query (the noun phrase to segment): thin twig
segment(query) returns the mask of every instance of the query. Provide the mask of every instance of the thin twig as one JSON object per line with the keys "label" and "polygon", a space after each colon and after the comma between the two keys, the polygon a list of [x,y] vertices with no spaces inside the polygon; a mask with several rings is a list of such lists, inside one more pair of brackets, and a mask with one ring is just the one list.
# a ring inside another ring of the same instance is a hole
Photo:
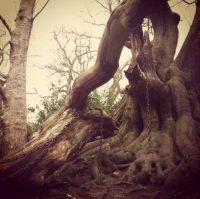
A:
{"label": "thin twig", "polygon": [[73,67],[74,67],[74,66],[70,59],[67,55],[66,51],[62,46],[58,38],[58,34],[57,36],[56,32],[54,32],[54,38],[59,47],[62,52],[64,56],[64,58],[68,63],[66,66],[73,72],[78,75],[80,74],[76,71],[75,71]]}
{"label": "thin twig", "polygon": [[105,26],[105,24],[99,23],[97,23],[92,15],[88,9],[87,11],[88,15],[90,18],[90,20],[87,20],[83,18],[83,21],[86,23],[97,26]]}
{"label": "thin twig", "polygon": [[108,6],[110,14],[111,14],[113,10],[112,7],[112,1],[110,0],[108,2]]}
{"label": "thin twig", "polygon": [[196,3],[194,2],[196,1],[191,2],[185,1],[187,0],[182,0],[183,2],[189,5]]}
{"label": "thin twig", "polygon": [[6,44],[1,48],[0,49],[0,56],[1,60],[0,61],[0,65],[3,63],[4,59],[4,50],[10,43],[10,41],[6,42]]}
{"label": "thin twig", "polygon": [[85,23],[90,24],[96,26],[105,26],[105,24],[93,22],[86,20],[84,20]]}
{"label": "thin twig", "polygon": [[1,50],[4,51],[4,50],[10,43],[10,41],[7,41],[4,46],[3,46]]}
{"label": "thin twig", "polygon": [[11,36],[12,31],[9,25],[5,19],[0,15],[0,20],[5,27],[8,31],[10,34]]}
{"label": "thin twig", "polygon": [[173,5],[169,7],[172,8],[176,6],[182,2],[182,0],[179,1]]}
{"label": "thin twig", "polygon": [[109,8],[107,7],[98,0],[95,0],[98,4],[109,12],[110,12]]}
{"label": "thin twig", "polygon": [[173,5],[169,7],[171,7],[172,8],[176,6],[182,2],[186,3],[186,4],[190,5],[194,3],[195,3],[195,1],[191,2],[187,2],[186,0],[181,0],[179,1]]}
{"label": "thin twig", "polygon": [[36,17],[42,12],[49,2],[51,0],[47,0],[43,7],[37,12],[33,18],[34,21]]}
{"label": "thin twig", "polygon": [[93,35],[87,35],[87,33],[78,33],[74,31],[66,31],[67,34],[72,34],[82,37],[90,38],[95,39],[101,39],[101,37],[91,36]]}

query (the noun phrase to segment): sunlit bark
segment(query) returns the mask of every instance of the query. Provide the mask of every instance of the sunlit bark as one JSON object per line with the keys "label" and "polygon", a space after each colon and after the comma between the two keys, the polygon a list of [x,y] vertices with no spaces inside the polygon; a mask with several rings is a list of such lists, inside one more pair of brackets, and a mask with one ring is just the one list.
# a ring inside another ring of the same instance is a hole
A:
{"label": "sunlit bark", "polygon": [[26,70],[27,54],[30,36],[32,28],[33,20],[33,11],[35,3],[35,0],[22,0],[20,4],[18,13],[15,22],[15,29],[10,32],[11,39],[10,44],[10,69],[9,74],[7,79],[5,91],[7,99],[7,105],[4,111],[4,136],[3,140],[4,144],[3,149],[5,155],[18,149],[23,147],[23,146],[27,141],[27,122],[26,91]]}

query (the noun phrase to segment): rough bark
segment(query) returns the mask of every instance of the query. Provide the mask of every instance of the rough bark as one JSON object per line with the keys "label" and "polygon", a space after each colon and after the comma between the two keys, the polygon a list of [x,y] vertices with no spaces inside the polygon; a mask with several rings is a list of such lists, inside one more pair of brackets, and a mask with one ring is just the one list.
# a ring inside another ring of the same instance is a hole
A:
{"label": "rough bark", "polygon": [[18,149],[23,147],[23,146],[27,141],[27,118],[26,95],[26,68],[27,54],[30,36],[32,28],[33,20],[33,13],[35,2],[35,0],[21,0],[18,13],[15,22],[15,29],[10,32],[11,39],[10,44],[10,67],[9,74],[7,79],[5,91],[7,100],[7,105],[4,111],[4,147],[3,145],[4,155],[5,155]]}
{"label": "rough bark", "polygon": [[[193,115],[192,107],[199,108],[199,99],[190,95],[189,85],[193,85],[193,79],[189,78],[183,68],[185,56],[178,57],[174,63],[173,59],[178,37],[178,32],[177,28],[179,17],[171,11],[166,1],[152,0],[148,1],[138,0],[127,0],[120,4],[113,12],[106,27],[99,49],[96,64],[91,70],[77,79],[70,94],[67,98],[65,105],[45,122],[35,136],[23,149],[9,155],[0,161],[0,188],[11,184],[13,186],[17,184],[36,185],[57,186],[66,185],[68,190],[80,197],[113,198],[108,193],[113,193],[112,188],[116,190],[119,198],[130,198],[135,190],[128,189],[136,183],[144,185],[150,184],[151,188],[156,185],[176,186],[196,180],[200,174],[199,125],[198,117]],[[130,34],[132,47],[133,59],[125,74],[130,83],[124,91],[123,101],[113,116],[114,122],[99,109],[86,111],[85,107],[89,92],[111,78],[116,70],[119,57],[123,46]],[[149,41],[148,33],[141,34],[141,24],[144,17],[151,18],[155,34],[153,42]],[[199,21],[199,11],[197,6],[197,12],[189,35],[196,35],[197,42],[199,38],[198,32],[200,28],[195,28]],[[191,69],[198,65],[192,65],[193,55],[195,60],[200,60],[195,46],[190,51]],[[124,194],[117,192],[116,181],[119,183]],[[92,194],[82,196],[77,192],[81,189],[86,194]],[[184,48],[190,48],[189,42],[188,45],[184,44]],[[157,195],[147,197],[156,199]],[[188,37],[186,41],[195,40]],[[136,189],[142,190],[141,186]]]}

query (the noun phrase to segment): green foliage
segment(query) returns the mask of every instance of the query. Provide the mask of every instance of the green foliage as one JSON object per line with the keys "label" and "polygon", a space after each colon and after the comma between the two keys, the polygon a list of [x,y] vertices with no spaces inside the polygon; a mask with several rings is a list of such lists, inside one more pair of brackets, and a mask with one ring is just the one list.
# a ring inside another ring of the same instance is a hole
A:
{"label": "green foliage", "polygon": [[[56,56],[55,62],[48,65],[46,67],[53,75],[57,77],[55,81],[56,83],[52,83],[50,90],[50,94],[46,97],[42,97],[42,107],[36,107],[37,114],[36,118],[36,122],[32,126],[33,132],[38,130],[40,124],[44,121],[58,109],[63,105],[65,96],[71,91],[73,83],[77,76],[78,76],[87,70],[91,64],[95,61],[94,58],[97,52],[91,44],[96,39],[84,33],[82,34],[76,33],[72,31],[71,33],[62,28],[59,32],[54,32],[54,39],[57,45],[55,56]],[[99,108],[103,110],[109,114],[114,110],[117,104],[120,99],[118,93],[114,95],[109,94],[109,89],[102,90],[97,90],[92,92],[89,98],[88,108]],[[29,110],[30,112],[35,111],[30,108]]]}
{"label": "green foliage", "polygon": [[[64,104],[65,95],[64,92],[60,92],[60,91],[59,87],[55,86],[55,84],[52,84],[50,90],[50,94],[49,96],[41,97],[42,105],[42,107],[36,106],[36,111],[37,113],[36,118],[36,122],[32,124],[32,131],[35,132],[36,132],[41,124],[48,118],[57,110]],[[29,110],[32,111],[32,107],[30,107]]]}
{"label": "green foliage", "polygon": [[96,91],[94,91],[90,94],[89,99],[88,107],[91,108],[99,108],[103,110],[109,114],[111,114],[114,110],[118,104],[121,98],[117,95],[113,95],[108,92],[108,90],[103,90],[100,94]]}
{"label": "green foliage", "polygon": [[[38,112],[36,116],[36,122],[32,124],[32,132],[36,132],[41,124],[57,110],[61,107],[64,103],[65,96],[64,93],[59,93],[59,88],[58,88],[54,85],[52,85],[51,90],[51,95],[44,97],[42,97],[42,108],[38,107],[37,105],[36,110]],[[109,95],[109,92],[106,90],[99,92],[95,90],[91,93],[89,97],[88,108],[99,108],[103,110],[109,114],[115,109],[118,104],[120,100],[120,98],[115,95]],[[33,111],[33,109],[29,107],[30,111]]]}

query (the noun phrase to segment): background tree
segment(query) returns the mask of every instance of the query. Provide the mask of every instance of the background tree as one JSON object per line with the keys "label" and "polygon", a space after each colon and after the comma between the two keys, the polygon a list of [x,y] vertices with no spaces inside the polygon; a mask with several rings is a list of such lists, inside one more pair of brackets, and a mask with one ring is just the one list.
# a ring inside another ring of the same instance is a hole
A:
{"label": "background tree", "polygon": [[9,73],[6,78],[6,84],[5,89],[1,89],[1,94],[3,101],[3,124],[4,122],[3,129],[4,134],[3,137],[3,145],[2,150],[5,155],[18,149],[22,147],[27,141],[27,116],[26,93],[26,68],[27,54],[31,32],[33,24],[34,19],[40,14],[46,5],[49,1],[46,2],[46,3],[39,12],[34,15],[35,0],[31,0],[29,1],[25,0],[21,0],[20,3],[19,8],[15,22],[15,27],[13,30],[2,16],[0,16],[0,19],[9,34],[10,39],[1,50],[1,59],[3,63],[4,54],[3,52],[6,46],[10,44],[9,54],[10,66]]}
{"label": "background tree", "polygon": [[[80,33],[73,31],[68,31],[64,28],[62,28],[58,31],[53,33],[53,37],[57,45],[55,52],[56,57],[55,57],[53,62],[44,67],[50,74],[50,76],[54,79],[51,85],[48,96],[42,96],[42,107],[36,106],[36,112],[38,112],[36,116],[36,123],[33,124],[33,131],[36,131],[42,122],[44,121],[59,108],[64,104],[64,99],[70,92],[75,79],[81,74],[87,71],[93,63],[97,52],[92,44],[97,42],[100,38],[91,35],[87,33]],[[121,88],[120,84],[122,79],[123,73],[124,68],[128,66],[129,62],[129,57],[127,61],[123,61],[122,64],[114,76],[112,81],[108,84],[106,84],[103,88],[93,91],[90,96],[89,101],[88,108],[100,108],[109,113],[113,111],[119,101],[121,97]]]}

